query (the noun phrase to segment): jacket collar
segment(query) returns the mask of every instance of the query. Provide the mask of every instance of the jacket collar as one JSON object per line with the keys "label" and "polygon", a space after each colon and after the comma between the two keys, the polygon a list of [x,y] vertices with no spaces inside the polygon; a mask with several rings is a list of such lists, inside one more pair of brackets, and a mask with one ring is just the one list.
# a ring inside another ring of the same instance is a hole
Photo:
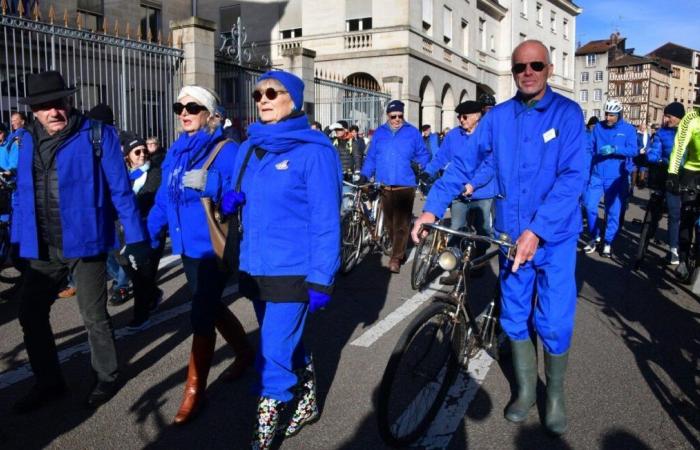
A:
{"label": "jacket collar", "polygon": [[[545,94],[532,108],[539,111],[544,111],[551,105],[554,98],[554,93],[548,83],[545,88]],[[524,104],[519,93],[517,93],[513,98],[515,104],[516,110],[516,115],[530,108]]]}

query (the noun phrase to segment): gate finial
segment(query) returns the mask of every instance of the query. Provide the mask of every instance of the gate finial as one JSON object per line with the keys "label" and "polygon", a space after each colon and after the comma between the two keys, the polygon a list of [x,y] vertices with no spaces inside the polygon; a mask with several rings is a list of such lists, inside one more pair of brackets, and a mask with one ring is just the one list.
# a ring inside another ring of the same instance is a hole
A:
{"label": "gate finial", "polygon": [[68,27],[68,22],[69,18],[67,9],[65,7],[64,10],[63,18],[64,22],[64,27]]}
{"label": "gate finial", "polygon": [[107,34],[109,29],[108,26],[108,21],[106,17],[104,17],[103,20],[102,33],[106,35]]}
{"label": "gate finial", "polygon": [[18,13],[20,18],[22,18],[24,16],[25,10],[23,3],[25,3],[20,1],[18,5]]}
{"label": "gate finial", "polygon": [[162,45],[162,34],[160,30],[158,32],[158,38],[157,36],[158,41],[158,45]]}
{"label": "gate finial", "polygon": [[41,12],[38,1],[34,2],[33,15],[35,21],[39,21],[41,18]]}
{"label": "gate finial", "polygon": [[119,37],[119,29],[118,18],[115,18],[114,29],[114,33],[115,37]]}
{"label": "gate finial", "polygon": [[76,25],[78,30],[81,30],[83,25],[82,16],[80,12],[77,13],[76,21]]}
{"label": "gate finial", "polygon": [[131,39],[130,34],[130,22],[127,22],[126,27],[125,34],[126,32],[126,37],[127,39]]}
{"label": "gate finial", "polygon": [[50,24],[52,25],[54,24],[55,16],[55,9],[53,3],[52,3],[49,8],[48,16]]}
{"label": "gate finial", "polygon": [[5,0],[1,0],[0,3],[0,9],[2,13],[2,15],[5,15],[8,7],[7,1]]}

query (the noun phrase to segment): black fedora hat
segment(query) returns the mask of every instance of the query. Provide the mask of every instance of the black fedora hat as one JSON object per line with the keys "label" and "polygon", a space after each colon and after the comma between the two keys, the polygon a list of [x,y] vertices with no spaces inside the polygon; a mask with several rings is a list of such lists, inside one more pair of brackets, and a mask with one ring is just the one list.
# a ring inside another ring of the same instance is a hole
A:
{"label": "black fedora hat", "polygon": [[47,71],[39,73],[27,75],[25,84],[27,96],[17,101],[21,104],[25,104],[30,106],[44,103],[69,96],[76,92],[79,88],[67,86],[63,77],[58,71]]}

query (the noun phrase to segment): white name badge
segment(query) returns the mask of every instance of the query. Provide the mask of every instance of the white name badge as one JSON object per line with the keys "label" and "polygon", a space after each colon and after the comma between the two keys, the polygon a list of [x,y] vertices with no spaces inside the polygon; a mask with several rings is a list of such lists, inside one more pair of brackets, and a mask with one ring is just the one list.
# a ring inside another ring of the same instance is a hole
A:
{"label": "white name badge", "polygon": [[557,133],[555,129],[553,128],[551,128],[543,134],[543,137],[544,143],[547,143],[553,139],[557,136]]}

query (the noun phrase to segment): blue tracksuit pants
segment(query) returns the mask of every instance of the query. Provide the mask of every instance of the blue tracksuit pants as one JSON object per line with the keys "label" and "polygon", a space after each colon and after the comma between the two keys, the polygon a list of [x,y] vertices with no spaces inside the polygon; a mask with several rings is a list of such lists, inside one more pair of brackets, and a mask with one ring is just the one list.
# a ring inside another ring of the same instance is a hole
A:
{"label": "blue tracksuit pants", "polygon": [[260,329],[260,344],[256,359],[255,366],[260,378],[255,390],[257,395],[285,402],[293,399],[293,389],[298,380],[294,370],[303,368],[310,360],[305,351],[302,340],[308,309],[308,303],[292,302],[286,303],[259,301],[252,301]]}
{"label": "blue tracksuit pants", "polygon": [[587,217],[588,230],[591,238],[597,238],[599,235],[598,216],[598,203],[601,197],[604,197],[606,227],[604,241],[608,244],[612,243],[618,231],[621,214],[621,210],[629,193],[629,181],[626,175],[610,179],[598,177],[597,175],[592,175],[589,182],[584,198]]}
{"label": "blue tracksuit pants", "polygon": [[511,340],[522,340],[530,338],[536,332],[542,342],[545,349],[551,354],[557,355],[568,351],[572,339],[577,292],[575,275],[577,235],[562,242],[554,244],[545,244],[537,250],[533,260],[521,265],[517,272],[511,273],[512,262],[502,254],[500,258],[500,282],[502,297],[501,326]]}

